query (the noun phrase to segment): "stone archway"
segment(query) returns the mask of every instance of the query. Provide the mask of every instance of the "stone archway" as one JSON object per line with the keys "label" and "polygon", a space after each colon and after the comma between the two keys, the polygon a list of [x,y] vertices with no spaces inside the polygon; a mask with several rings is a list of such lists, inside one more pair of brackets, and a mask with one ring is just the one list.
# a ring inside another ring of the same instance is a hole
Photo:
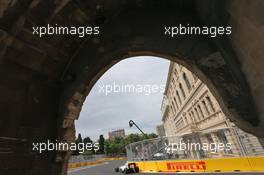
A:
{"label": "stone archway", "polygon": [[[130,56],[149,55],[163,57],[182,64],[198,75],[209,87],[217,98],[224,111],[238,126],[259,136],[263,136],[262,128],[264,122],[262,113],[263,95],[262,81],[264,77],[262,69],[263,48],[255,44],[249,47],[246,41],[253,40],[264,41],[261,30],[255,26],[263,26],[263,20],[261,22],[263,2],[258,0],[250,2],[246,1],[201,0],[155,1],[124,1],[116,2],[102,1],[98,2],[70,1],[42,1],[28,1],[21,3],[8,0],[0,7],[1,45],[0,65],[1,87],[0,111],[3,116],[1,127],[1,141],[11,150],[0,159],[4,162],[2,170],[10,174],[18,172],[26,174],[63,174],[66,169],[69,152],[51,152],[39,155],[34,153],[30,150],[32,141],[38,140],[57,139],[73,140],[75,134],[74,121],[78,117],[82,104],[94,83],[107,69],[117,62]],[[42,38],[32,37],[31,26],[35,24],[45,24],[49,22],[63,24],[99,25],[102,31],[100,37],[89,38],[85,39],[56,37]],[[210,38],[206,36],[179,36],[175,38],[170,38],[164,35],[164,26],[175,26],[181,23],[193,25],[231,25],[233,29],[233,37],[226,37]],[[249,7],[251,11],[246,16],[240,11]],[[251,36],[244,31],[251,25]],[[252,60],[248,55],[255,54]],[[247,21],[249,25],[240,24]],[[244,49],[251,52],[245,54]],[[26,158],[30,161],[24,162]],[[257,14],[252,9],[256,9]]]}

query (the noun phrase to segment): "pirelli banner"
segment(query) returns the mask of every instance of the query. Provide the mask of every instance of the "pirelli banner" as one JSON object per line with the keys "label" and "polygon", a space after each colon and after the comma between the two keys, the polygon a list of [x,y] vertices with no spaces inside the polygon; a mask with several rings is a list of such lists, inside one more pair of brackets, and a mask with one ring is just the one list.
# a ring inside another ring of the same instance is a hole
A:
{"label": "pirelli banner", "polygon": [[246,171],[248,172],[253,171],[264,172],[264,157],[241,157],[239,158],[215,158],[211,159],[193,160],[185,160],[151,161],[146,161],[132,162],[134,163],[138,166],[141,172],[233,172]]}

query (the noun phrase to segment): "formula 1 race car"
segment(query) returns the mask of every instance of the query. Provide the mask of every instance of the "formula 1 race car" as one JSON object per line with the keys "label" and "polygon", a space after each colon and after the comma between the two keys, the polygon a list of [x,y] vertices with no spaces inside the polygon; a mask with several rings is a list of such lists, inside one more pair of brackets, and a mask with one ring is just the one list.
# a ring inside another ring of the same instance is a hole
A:
{"label": "formula 1 race car", "polygon": [[139,173],[139,167],[134,163],[130,163],[126,162],[125,164],[119,167],[117,167],[115,168],[115,172],[120,172],[125,174],[134,173]]}

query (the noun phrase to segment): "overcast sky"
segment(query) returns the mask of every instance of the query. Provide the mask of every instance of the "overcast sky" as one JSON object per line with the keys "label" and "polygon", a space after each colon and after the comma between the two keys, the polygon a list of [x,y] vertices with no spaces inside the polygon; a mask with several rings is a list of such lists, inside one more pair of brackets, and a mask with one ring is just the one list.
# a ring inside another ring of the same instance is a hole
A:
{"label": "overcast sky", "polygon": [[[105,138],[108,138],[108,132],[117,129],[125,129],[126,134],[139,132],[134,128],[129,128],[128,121],[132,119],[140,126],[143,131],[148,132],[156,132],[155,126],[161,123],[161,113],[160,109],[169,66],[169,61],[161,58],[145,56],[143,57],[135,57],[126,59],[116,64],[110,69],[99,79],[86,99],[79,118],[76,122],[76,134],[81,133],[83,138],[84,137],[88,136],[94,140],[97,140],[100,134],[103,134]],[[153,88],[150,95],[150,87]]]}

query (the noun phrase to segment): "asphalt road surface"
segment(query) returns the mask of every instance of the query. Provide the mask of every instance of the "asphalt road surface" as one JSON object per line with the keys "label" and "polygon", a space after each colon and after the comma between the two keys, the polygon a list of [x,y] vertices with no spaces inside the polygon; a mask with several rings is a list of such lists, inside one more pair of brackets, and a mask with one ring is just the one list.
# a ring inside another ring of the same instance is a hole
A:
{"label": "asphalt road surface", "polygon": [[[118,173],[114,172],[114,168],[124,164],[126,162],[124,161],[108,161],[101,164],[90,166],[78,168],[70,171],[68,171],[68,175],[122,175],[122,173]],[[200,175],[264,175],[264,172],[258,173],[251,173],[247,172],[245,173],[238,172],[234,173],[140,173],[135,175],[170,175],[174,174],[193,175],[197,174]]]}

